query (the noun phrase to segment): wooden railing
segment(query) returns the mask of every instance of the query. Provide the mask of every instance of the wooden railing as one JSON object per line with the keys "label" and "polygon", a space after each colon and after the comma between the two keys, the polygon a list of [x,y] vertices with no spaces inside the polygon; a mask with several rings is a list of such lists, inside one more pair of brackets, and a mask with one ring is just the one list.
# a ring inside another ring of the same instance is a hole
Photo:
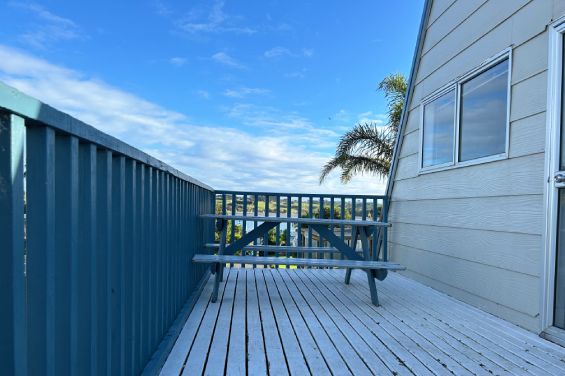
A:
{"label": "wooden railing", "polygon": [[[349,195],[255,192],[233,191],[220,191],[216,190],[216,214],[224,214],[251,216],[282,216],[290,218],[314,218],[368,220],[378,220],[382,222],[387,222],[388,201],[386,196],[378,195]],[[275,247],[266,251],[242,251],[249,255],[272,256],[328,258],[341,257],[339,252],[320,251],[320,247],[329,247],[328,243],[317,235],[309,226],[292,222],[288,224],[280,224],[262,239],[255,240],[254,244],[281,246],[308,247],[312,251],[303,251],[299,253],[290,251],[281,252]],[[371,239],[370,238],[373,260],[388,261],[387,242],[387,227],[376,228]],[[228,234],[227,241],[232,243],[245,233],[258,226],[260,221],[228,221]],[[334,233],[347,243],[351,242],[351,226],[341,225],[334,228]],[[216,232],[215,240],[219,241],[219,233]]]}
{"label": "wooden railing", "polygon": [[131,375],[157,368],[178,334],[184,316],[190,309],[191,296],[205,276],[209,267],[192,263],[191,258],[213,234],[212,223],[200,220],[199,215],[213,212],[214,193],[211,188],[132,147],[36,100],[0,83],[0,303],[0,365],[2,375],[81,375],[94,374]]}

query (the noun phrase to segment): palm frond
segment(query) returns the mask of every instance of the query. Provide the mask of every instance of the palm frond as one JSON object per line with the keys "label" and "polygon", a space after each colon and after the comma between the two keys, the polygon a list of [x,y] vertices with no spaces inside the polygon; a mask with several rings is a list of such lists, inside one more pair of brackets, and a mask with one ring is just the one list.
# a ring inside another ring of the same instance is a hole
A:
{"label": "palm frond", "polygon": [[356,125],[340,138],[334,157],[324,165],[321,172],[319,181],[320,185],[334,169],[341,168],[341,183],[348,183],[354,175],[368,173],[384,178],[388,174],[399,127],[407,86],[404,76],[400,74],[391,74],[383,79],[378,86],[379,90],[383,91],[388,101],[388,125],[380,126],[374,123],[361,123]]}

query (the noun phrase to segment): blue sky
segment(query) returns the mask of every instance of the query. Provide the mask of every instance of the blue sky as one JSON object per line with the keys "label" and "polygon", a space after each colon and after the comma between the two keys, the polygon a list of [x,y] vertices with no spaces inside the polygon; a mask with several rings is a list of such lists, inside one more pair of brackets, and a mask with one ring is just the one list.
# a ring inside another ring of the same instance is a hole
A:
{"label": "blue sky", "polygon": [[0,80],[79,118],[159,158],[190,175],[219,189],[269,190],[276,191],[383,193],[383,182],[372,176],[357,177],[349,185],[340,185],[337,172],[321,188],[317,183],[320,167],[331,155],[339,137],[359,120],[383,123],[386,104],[382,95],[376,91],[377,83],[388,74],[394,72],[409,73],[423,2],[418,0],[408,2],[376,0],[342,1],[201,1],[144,0],[138,1],[83,1],[1,2],[0,8]]}

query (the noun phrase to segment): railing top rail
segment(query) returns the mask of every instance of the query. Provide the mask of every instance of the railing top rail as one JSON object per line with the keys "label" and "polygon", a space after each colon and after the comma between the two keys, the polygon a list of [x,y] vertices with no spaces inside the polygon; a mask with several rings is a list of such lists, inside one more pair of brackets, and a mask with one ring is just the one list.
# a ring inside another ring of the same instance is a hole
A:
{"label": "railing top rail", "polygon": [[111,151],[119,153],[153,167],[167,172],[179,178],[206,189],[213,191],[214,189],[206,184],[183,173],[178,170],[140,150],[81,121],[42,102],[23,93],[12,87],[0,82],[0,108],[8,112],[16,114],[26,119],[41,123],[50,127],[77,137],[80,139],[96,144]]}
{"label": "railing top rail", "polygon": [[384,195],[372,195],[350,194],[341,194],[319,193],[300,193],[278,192],[252,191],[221,190],[215,190],[215,194],[238,195],[242,195],[246,194],[249,196],[257,195],[258,196],[277,196],[284,197],[288,196],[293,197],[310,197],[317,198],[321,197],[328,198],[342,198],[340,197],[348,198],[352,198],[361,199],[365,198],[372,199],[383,199],[387,197]]}

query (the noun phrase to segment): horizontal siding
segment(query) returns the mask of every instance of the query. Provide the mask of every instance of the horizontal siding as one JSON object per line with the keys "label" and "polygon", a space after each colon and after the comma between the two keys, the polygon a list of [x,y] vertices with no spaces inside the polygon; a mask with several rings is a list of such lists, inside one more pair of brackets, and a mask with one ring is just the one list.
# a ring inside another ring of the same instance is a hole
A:
{"label": "horizontal siding", "polygon": [[441,282],[466,291],[475,295],[507,307],[533,317],[539,313],[539,306],[538,301],[539,287],[538,278],[523,274],[447,256],[436,253],[432,253],[392,243],[392,250],[397,261],[425,276],[436,279],[439,275]]}
{"label": "horizontal siding", "polygon": [[555,20],[565,15],[565,2],[560,0],[554,0],[553,13],[553,19]]}
{"label": "horizontal siding", "polygon": [[[443,12],[439,18],[429,25],[426,31],[426,37],[423,48],[423,55],[435,46],[455,29],[473,13],[488,1],[486,0],[466,0],[464,1],[456,1],[448,8]],[[433,9],[436,8],[435,3]]]}
{"label": "horizontal siding", "polygon": [[[511,123],[509,156],[512,158],[538,153],[543,153],[545,148],[546,111],[520,119]],[[534,168],[539,168],[539,165]]]}
{"label": "horizontal siding", "polygon": [[[539,235],[504,233],[493,231],[432,226],[428,225],[417,225],[401,223],[396,223],[390,237],[391,243],[425,251],[479,264],[525,274],[536,277],[540,275],[541,267],[541,255],[538,251],[543,238]],[[464,243],[460,239],[465,239]]]}
{"label": "horizontal siding", "polygon": [[529,234],[542,234],[544,217],[541,209],[543,205],[543,195],[486,197],[457,199],[402,201],[396,201],[392,203],[389,217],[391,222],[397,222],[458,228],[479,229],[503,232],[511,232]]}
{"label": "horizontal siding", "polygon": [[456,1],[457,0],[435,0],[432,8],[430,12],[428,26],[430,26],[452,6]]}
{"label": "horizontal siding", "polygon": [[513,83],[519,82],[543,71],[547,70],[548,66],[548,32],[543,32],[523,44],[515,48],[513,52],[513,64],[512,79]]}
{"label": "horizontal siding", "polygon": [[512,121],[520,119],[545,111],[547,102],[547,71],[543,72],[512,86],[512,95],[510,120]]}
{"label": "horizontal siding", "polygon": [[485,164],[447,170],[439,172],[423,174],[419,177],[396,181],[393,202],[411,200],[432,200],[456,198],[460,199],[476,197],[536,195],[542,192],[544,184],[544,154],[540,153],[534,155]]}
{"label": "horizontal siding", "polygon": [[[430,50],[423,54],[419,67],[417,83],[418,83],[469,47],[473,43],[510,17],[521,8],[528,3],[528,0],[496,1],[491,0],[482,6],[455,29],[447,34],[443,39]],[[481,56],[483,60],[489,56]]]}
{"label": "horizontal siding", "polygon": [[[532,41],[532,39],[541,34],[545,35],[542,39],[547,37],[546,26],[552,17],[547,10],[536,12],[538,2],[528,4],[511,17],[500,23],[493,30],[481,29],[485,34],[478,39],[466,45],[459,40],[452,40],[456,53],[445,60],[435,55],[443,54],[441,44],[422,57],[421,69],[418,73],[417,84],[413,97],[411,108],[417,106],[420,100],[449,82],[478,66],[487,59],[508,47],[512,46],[518,62],[514,61],[514,66],[521,66],[517,71],[518,77],[513,79],[513,83],[526,77],[521,70],[528,70],[530,64],[542,64],[547,61],[547,45],[540,41]],[[433,64],[426,61],[436,60],[433,67],[425,68],[426,64]],[[534,73],[538,67],[534,67],[526,73],[530,75]],[[523,22],[521,18],[527,20],[529,16],[533,19],[529,22]],[[523,55],[520,51],[522,47],[528,50]]]}
{"label": "horizontal siding", "polygon": [[[418,167],[419,155],[418,153],[412,154],[398,159],[398,163],[395,176],[396,181],[414,177],[417,175]],[[392,199],[395,200],[396,191],[394,189]]]}
{"label": "horizontal siding", "polygon": [[418,129],[409,133],[405,133],[403,141],[403,147],[400,154],[400,157],[404,157],[419,152],[420,134]]}
{"label": "horizontal siding", "polygon": [[[540,272],[543,257],[542,240],[545,216],[543,210],[545,183],[544,179],[548,37],[547,27],[556,13],[565,12],[554,0],[519,0],[507,1],[459,0],[433,2],[424,42],[423,53],[416,73],[415,84],[399,156],[391,200],[390,221],[393,225],[390,235],[391,258],[407,266],[407,275],[531,330],[538,330]],[[418,175],[421,99],[456,79],[512,45],[512,67],[509,159]]]}

